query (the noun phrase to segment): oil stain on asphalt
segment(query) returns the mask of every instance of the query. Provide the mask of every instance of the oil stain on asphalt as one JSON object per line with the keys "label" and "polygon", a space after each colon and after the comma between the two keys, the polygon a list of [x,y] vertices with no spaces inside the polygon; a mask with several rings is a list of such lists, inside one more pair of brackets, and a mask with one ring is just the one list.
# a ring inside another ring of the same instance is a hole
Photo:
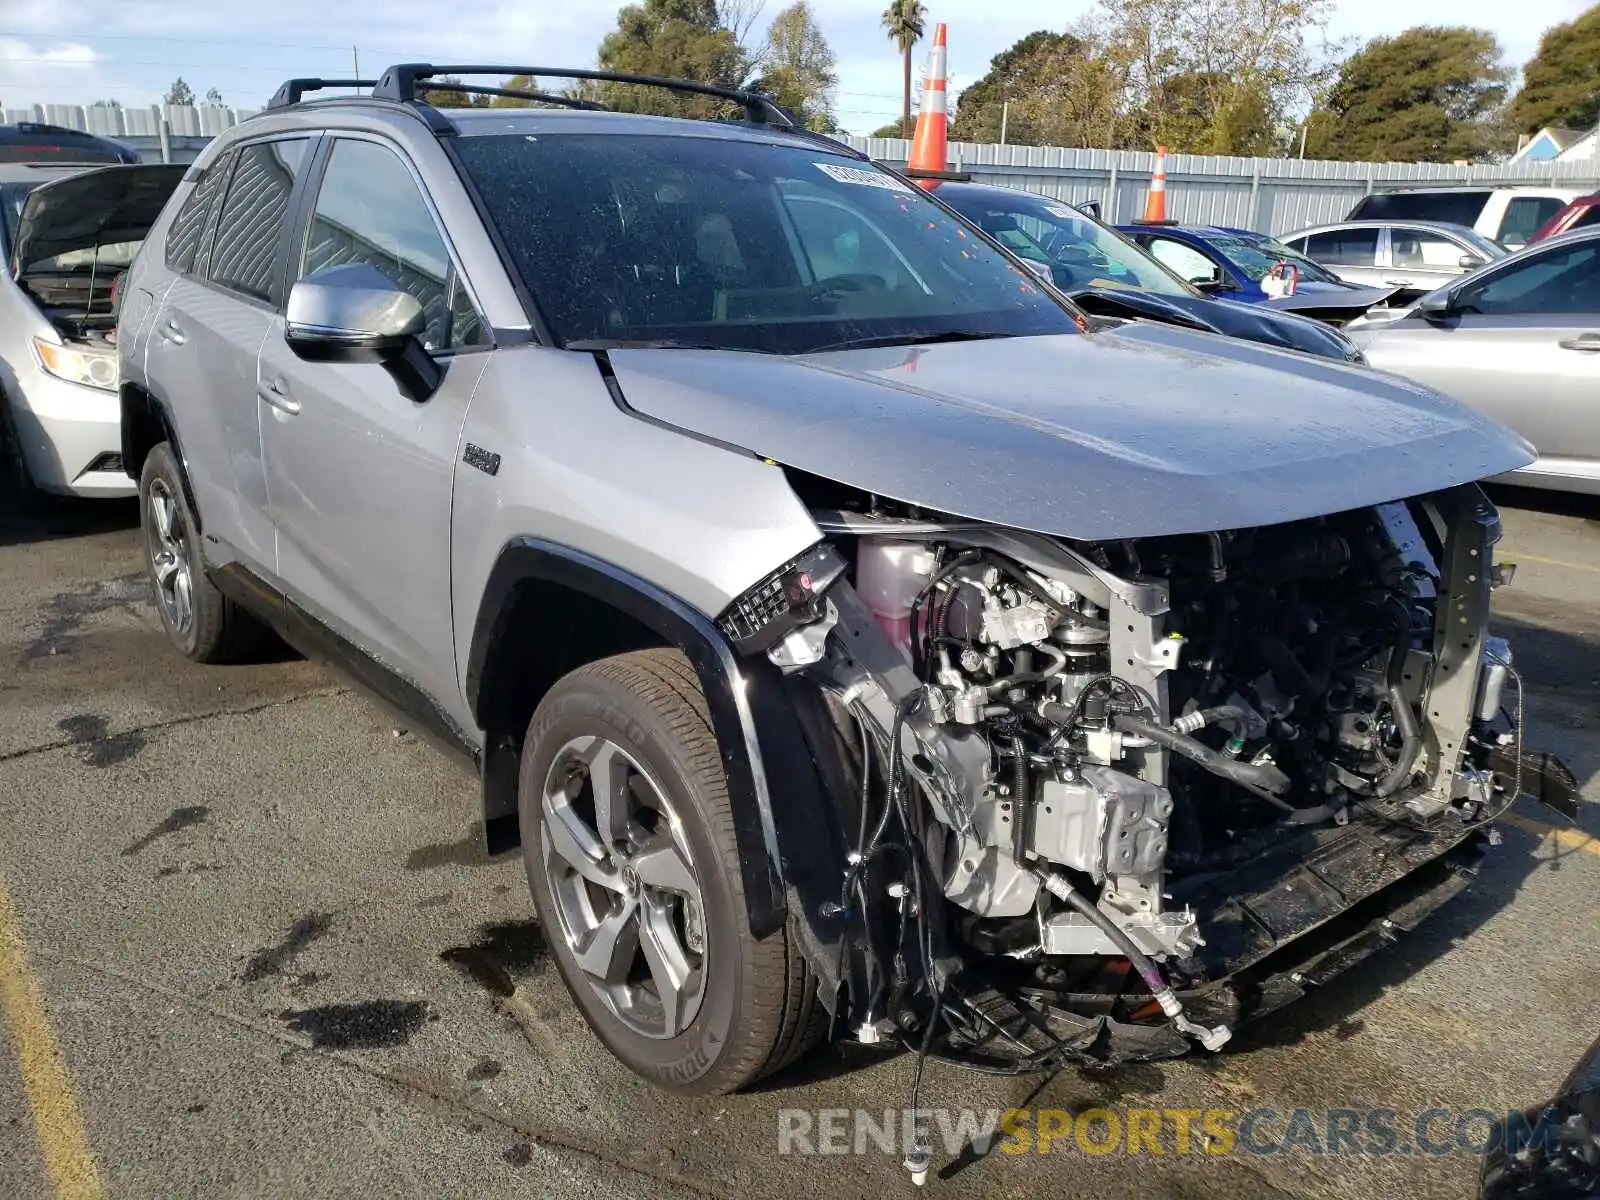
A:
{"label": "oil stain on asphalt", "polygon": [[92,714],[79,714],[61,720],[56,726],[78,749],[80,759],[91,767],[105,768],[127,760],[138,754],[146,746],[146,739],[137,729],[109,737],[106,717]]}
{"label": "oil stain on asphalt", "polygon": [[431,1016],[426,1001],[369,1000],[350,1004],[333,1004],[299,1010],[285,1010],[278,1015],[290,1028],[309,1037],[314,1048],[339,1050],[392,1048],[405,1044]]}
{"label": "oil stain on asphalt", "polygon": [[324,913],[314,913],[303,916],[296,920],[281,943],[261,950],[251,957],[239,977],[241,983],[257,982],[269,976],[282,974],[285,967],[313,942],[328,933],[332,926],[332,915]]}
{"label": "oil stain on asphalt", "polygon": [[121,851],[122,856],[136,855],[161,838],[204,822],[210,811],[208,806],[196,805],[177,808],[149,831]]}
{"label": "oil stain on asphalt", "polygon": [[150,585],[144,572],[139,572],[95,583],[87,591],[58,593],[44,606],[42,630],[25,652],[25,658],[38,659],[70,652],[75,636],[90,617],[114,609],[132,611],[134,605],[145,606],[150,605]]}

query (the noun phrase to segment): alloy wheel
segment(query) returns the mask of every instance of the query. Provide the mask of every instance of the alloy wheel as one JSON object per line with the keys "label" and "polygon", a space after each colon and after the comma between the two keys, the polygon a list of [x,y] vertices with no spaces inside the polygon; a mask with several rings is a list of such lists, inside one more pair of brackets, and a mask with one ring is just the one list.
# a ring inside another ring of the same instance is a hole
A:
{"label": "alloy wheel", "polygon": [[658,1040],[677,1037],[694,1021],[705,991],[706,942],[703,896],[683,826],[662,788],[626,749],[597,734],[567,741],[553,758],[541,795],[541,850],[563,936],[586,983],[609,1011],[635,1033]]}
{"label": "alloy wheel", "polygon": [[148,484],[146,533],[157,600],[171,628],[180,635],[187,633],[194,621],[192,579],[185,525],[184,511],[166,480],[157,477]]}

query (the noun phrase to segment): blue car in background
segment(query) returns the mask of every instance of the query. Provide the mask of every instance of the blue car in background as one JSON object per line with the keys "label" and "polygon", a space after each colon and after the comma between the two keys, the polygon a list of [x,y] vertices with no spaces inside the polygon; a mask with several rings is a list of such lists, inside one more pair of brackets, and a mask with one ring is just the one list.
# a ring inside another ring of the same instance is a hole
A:
{"label": "blue car in background", "polygon": [[1088,313],[1122,318],[1136,317],[1191,327],[1346,361],[1361,362],[1361,354],[1349,338],[1329,325],[1300,315],[1210,297],[1188,284],[1121,235],[1086,212],[1058,200],[1015,189],[957,181],[933,181],[931,193],[1048,278]]}
{"label": "blue car in background", "polygon": [[[1165,224],[1132,224],[1117,227],[1174,273],[1210,295],[1297,312],[1339,325],[1353,319],[1389,299],[1397,290],[1347,283],[1324,267],[1265,234],[1230,227]],[[1298,273],[1294,295],[1274,296],[1262,287],[1263,280],[1281,262]]]}

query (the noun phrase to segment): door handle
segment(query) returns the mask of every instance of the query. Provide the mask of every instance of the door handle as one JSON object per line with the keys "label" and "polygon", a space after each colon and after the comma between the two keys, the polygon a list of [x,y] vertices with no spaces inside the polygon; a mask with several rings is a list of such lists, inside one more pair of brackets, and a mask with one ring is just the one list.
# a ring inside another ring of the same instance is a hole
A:
{"label": "door handle", "polygon": [[1412,281],[1408,279],[1386,279],[1384,282],[1386,286],[1401,287],[1408,287],[1412,285]]}
{"label": "door handle", "polygon": [[1561,348],[1575,351],[1591,353],[1600,353],[1600,334],[1590,333],[1573,338],[1562,339],[1557,343]]}
{"label": "door handle", "polygon": [[173,345],[182,345],[186,340],[186,334],[174,319],[167,318],[158,325],[158,335],[165,341]]}
{"label": "door handle", "polygon": [[269,405],[288,415],[297,415],[301,409],[301,403],[287,395],[276,382],[264,381],[258,384],[257,393],[259,398]]}

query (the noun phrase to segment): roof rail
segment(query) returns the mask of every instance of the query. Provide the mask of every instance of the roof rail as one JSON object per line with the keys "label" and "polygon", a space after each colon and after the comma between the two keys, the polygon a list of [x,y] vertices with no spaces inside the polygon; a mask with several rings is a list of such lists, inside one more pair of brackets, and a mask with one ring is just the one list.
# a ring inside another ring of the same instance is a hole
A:
{"label": "roof rail", "polygon": [[357,79],[327,79],[312,77],[290,78],[280,86],[266,105],[269,110],[287,107],[299,103],[306,93],[335,87],[374,88],[377,81]]}
{"label": "roof rail", "polygon": [[[412,63],[388,66],[373,90],[373,98],[407,103],[420,100],[418,93],[440,76],[484,75],[540,77],[634,84],[660,88],[681,93],[719,98],[740,106],[750,123],[789,129],[795,124],[785,110],[769,97],[758,92],[658,77],[605,71],[514,65],[443,65]],[[451,84],[438,90],[454,90],[456,85]]]}
{"label": "roof rail", "polygon": [[424,90],[428,92],[445,92],[532,100],[550,104],[554,106],[585,110],[607,111],[606,106],[597,102],[573,97],[561,96],[528,89],[481,86],[451,82],[447,83],[431,83]]}

